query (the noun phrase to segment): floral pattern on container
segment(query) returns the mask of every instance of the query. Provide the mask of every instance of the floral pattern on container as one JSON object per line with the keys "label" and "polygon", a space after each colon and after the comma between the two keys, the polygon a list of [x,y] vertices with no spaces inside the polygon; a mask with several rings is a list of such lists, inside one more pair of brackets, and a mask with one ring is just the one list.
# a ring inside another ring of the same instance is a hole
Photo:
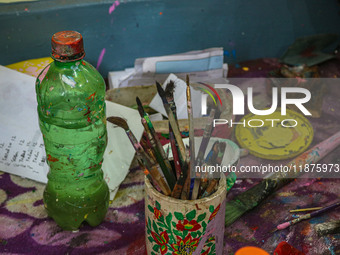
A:
{"label": "floral pattern on container", "polygon": [[[214,219],[220,208],[221,204],[215,207],[212,204],[209,208],[210,216],[206,212],[199,214],[196,209],[191,211],[184,215],[180,212],[168,213],[165,217],[159,202],[155,201],[155,206],[148,205],[148,209],[154,217],[151,220],[149,216],[146,220],[146,231],[148,240],[153,244],[151,254],[155,255],[159,254],[164,255],[191,255],[196,249],[202,237],[206,232],[207,224]],[[203,255],[211,255],[216,254],[215,247],[215,237],[213,236],[208,238],[201,253]]]}

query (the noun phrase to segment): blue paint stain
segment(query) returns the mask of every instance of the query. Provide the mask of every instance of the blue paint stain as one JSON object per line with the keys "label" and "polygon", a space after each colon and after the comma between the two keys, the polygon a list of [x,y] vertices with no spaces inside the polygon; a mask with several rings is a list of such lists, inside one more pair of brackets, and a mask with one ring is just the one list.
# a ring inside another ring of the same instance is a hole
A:
{"label": "blue paint stain", "polygon": [[280,197],[280,199],[282,202],[287,204],[288,203],[292,203],[296,201],[296,198],[292,197]]}
{"label": "blue paint stain", "polygon": [[[232,56],[232,58],[236,61],[237,61],[236,56],[236,51],[234,48],[232,51],[231,49],[231,54],[228,50],[224,50],[224,55],[228,57]],[[240,68],[241,67],[237,62],[235,65],[236,68]]]}
{"label": "blue paint stain", "polygon": [[236,60],[236,50],[234,48],[231,53],[232,53],[233,56]]}
{"label": "blue paint stain", "polygon": [[318,217],[314,218],[308,221],[312,224],[316,224],[323,223],[325,222],[325,218],[323,217]]}
{"label": "blue paint stain", "polygon": [[329,251],[330,249],[331,255],[336,255],[334,248],[334,246],[332,246],[332,244],[328,237],[324,237],[324,238],[326,245],[330,246],[328,247]]}

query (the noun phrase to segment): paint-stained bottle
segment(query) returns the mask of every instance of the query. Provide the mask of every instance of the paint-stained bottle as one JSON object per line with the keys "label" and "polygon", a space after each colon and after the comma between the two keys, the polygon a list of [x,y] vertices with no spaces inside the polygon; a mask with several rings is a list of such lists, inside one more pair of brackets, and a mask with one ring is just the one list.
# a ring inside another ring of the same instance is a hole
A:
{"label": "paint-stained bottle", "polygon": [[107,212],[109,201],[109,192],[108,187],[103,177],[102,165],[103,157],[107,142],[107,136],[105,110],[105,82],[95,68],[87,62],[83,60],[84,56],[83,40],[80,33],[73,31],[63,31],[52,35],[52,57],[54,61],[43,70],[36,80],[36,89],[40,129],[43,135],[47,160],[49,167],[48,182],[44,192],[44,204],[49,216],[53,218],[59,226],[66,230],[77,230],[84,221],[93,226],[100,224]]}

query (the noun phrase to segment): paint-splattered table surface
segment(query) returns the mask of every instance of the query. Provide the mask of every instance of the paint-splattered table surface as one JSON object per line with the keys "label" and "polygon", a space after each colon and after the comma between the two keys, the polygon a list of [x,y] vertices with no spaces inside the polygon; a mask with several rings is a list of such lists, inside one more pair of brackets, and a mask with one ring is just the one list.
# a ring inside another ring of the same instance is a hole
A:
{"label": "paint-splattered table surface", "polygon": [[[133,168],[121,186],[115,199],[111,204],[104,222],[96,228],[85,226],[77,233],[62,231],[52,220],[47,217],[42,201],[42,194],[44,185],[12,175],[0,172],[0,254],[132,254],[136,255],[145,254],[143,179],[143,172],[137,168]],[[317,255],[326,254],[340,254],[340,234],[318,237],[314,229],[315,224],[327,221],[331,219],[339,219],[340,212],[332,212],[311,220],[300,223],[286,230],[270,233],[276,225],[287,220],[289,216],[289,210],[297,207],[316,206],[333,202],[340,197],[340,179],[299,179],[286,186],[270,197],[254,210],[246,214],[225,230],[225,243],[224,254],[233,254],[238,248],[249,245],[261,247],[271,254],[279,242],[286,241],[307,254]],[[324,102],[322,119],[310,119],[315,131],[313,145],[335,133],[340,129],[340,88],[333,91],[327,91]],[[264,77],[268,71],[275,69],[278,65],[277,61],[272,59],[266,59],[242,63],[239,68],[231,67],[230,75],[242,77]],[[239,181],[233,188],[228,196],[228,200],[255,184],[259,181],[246,179]],[[323,160],[327,162],[340,163],[340,147]],[[241,164],[253,165],[260,162],[258,158],[250,155],[241,159]],[[335,72],[340,72],[335,66],[327,67],[324,71],[331,70],[330,76]],[[261,163],[271,162],[262,159]]]}
{"label": "paint-splattered table surface", "polygon": [[[340,234],[324,236],[318,236],[315,230],[315,225],[321,223],[340,218],[340,210],[333,212],[302,222],[282,231],[272,232],[277,225],[292,219],[296,215],[289,213],[289,210],[331,204],[340,199],[340,179],[308,179],[304,178],[297,179],[284,187],[267,199],[259,206],[252,211],[246,214],[225,230],[225,254],[233,254],[238,248],[249,245],[257,246],[262,248],[272,254],[275,248],[281,241],[285,241],[307,254],[315,255],[328,254],[340,254]],[[315,145],[339,131],[340,127],[340,98],[340,88],[332,87],[332,89],[327,89],[324,97],[321,118],[309,118],[314,130],[314,138],[311,146]],[[231,68],[229,75],[235,77],[266,77],[268,72],[280,66],[278,62],[274,59],[265,59],[246,62],[237,68]],[[327,62],[320,66],[320,73],[322,77],[335,78],[340,76],[340,59]],[[236,184],[228,195],[228,200],[257,183],[257,180],[249,179],[243,180]],[[249,154],[247,157],[241,159],[240,164],[247,165],[253,165],[274,163],[270,160],[259,159]],[[327,163],[340,164],[340,148],[336,149],[319,163]]]}

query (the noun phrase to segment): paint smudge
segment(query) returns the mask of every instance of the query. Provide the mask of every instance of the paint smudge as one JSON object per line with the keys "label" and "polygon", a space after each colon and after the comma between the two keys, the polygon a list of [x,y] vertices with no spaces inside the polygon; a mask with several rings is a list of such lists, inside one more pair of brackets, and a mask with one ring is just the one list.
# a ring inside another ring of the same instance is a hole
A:
{"label": "paint smudge", "polygon": [[92,101],[94,101],[96,93],[95,91],[94,93],[90,95],[90,96],[85,99],[89,100],[92,99]]}
{"label": "paint smudge", "polygon": [[278,198],[280,199],[282,203],[286,204],[290,204],[296,202],[297,198],[295,197],[282,197]]}
{"label": "paint smudge", "polygon": [[97,63],[96,69],[98,70],[101,64],[106,51],[106,50],[107,49],[103,48],[99,56]]}
{"label": "paint smudge", "polygon": [[284,197],[294,196],[295,194],[295,192],[291,191],[287,192],[282,192],[278,194],[279,196]]}
{"label": "paint smudge", "polygon": [[320,216],[322,217],[317,217],[309,220],[310,224],[315,224],[324,223],[326,220],[325,216]]}
{"label": "paint smudge", "polygon": [[306,236],[311,232],[311,228],[310,224],[307,224],[302,230],[300,233],[305,236]]}
{"label": "paint smudge", "polygon": [[[231,50],[231,52],[227,51],[229,50],[224,50],[224,55],[228,57],[230,57],[230,56],[237,62],[236,52],[236,51],[235,49]],[[236,63],[235,66],[236,68],[240,68],[241,66],[237,63]],[[248,69],[249,70],[244,70],[246,71],[250,70]]]}
{"label": "paint smudge", "polygon": [[109,14],[110,14],[114,11],[117,6],[119,6],[120,2],[118,0],[114,2],[109,8]]}
{"label": "paint smudge", "polygon": [[55,162],[60,161],[58,159],[53,157],[49,154],[48,155],[47,161],[48,160],[50,162]]}
{"label": "paint smudge", "polygon": [[260,227],[256,226],[255,227],[251,227],[252,230],[255,231]]}
{"label": "paint smudge", "polygon": [[331,255],[336,255],[335,250],[332,244],[332,243],[328,237],[324,237],[325,242],[328,247],[328,248],[331,253]]}
{"label": "paint smudge", "polygon": [[236,50],[234,48],[231,53],[232,53],[233,58],[236,59]]}

